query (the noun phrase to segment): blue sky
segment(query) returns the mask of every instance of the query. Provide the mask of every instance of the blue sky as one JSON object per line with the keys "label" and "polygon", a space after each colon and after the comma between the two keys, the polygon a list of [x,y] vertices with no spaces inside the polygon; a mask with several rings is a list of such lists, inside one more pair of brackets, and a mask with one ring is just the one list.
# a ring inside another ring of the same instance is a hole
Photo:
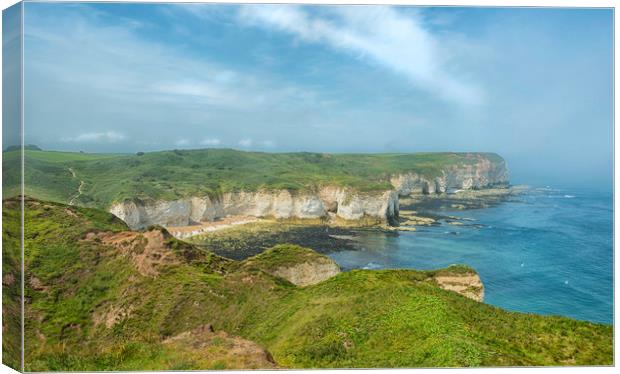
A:
{"label": "blue sky", "polygon": [[514,181],[529,183],[561,181],[611,183],[613,142],[612,92],[612,10],[599,9],[432,8],[361,6],[339,7],[172,4],[25,4],[25,140],[47,149],[82,150],[89,152],[130,152],[180,148],[224,147],[266,151],[371,152],[458,151],[494,151],[507,158]]}

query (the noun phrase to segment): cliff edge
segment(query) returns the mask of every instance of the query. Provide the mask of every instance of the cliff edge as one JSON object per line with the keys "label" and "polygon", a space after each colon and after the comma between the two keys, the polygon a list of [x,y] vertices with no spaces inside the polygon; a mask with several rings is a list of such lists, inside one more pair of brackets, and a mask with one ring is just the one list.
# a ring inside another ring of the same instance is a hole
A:
{"label": "cliff edge", "polygon": [[[228,216],[240,216],[312,219],[331,219],[361,222],[389,222],[398,215],[399,197],[415,194],[443,194],[458,190],[476,189],[508,184],[508,173],[505,161],[495,153],[407,153],[373,154],[281,153],[246,152],[228,149],[176,150],[135,154],[95,154],[31,150],[24,150],[25,166],[24,173],[25,195],[66,204],[107,210],[123,220],[133,229],[144,228],[151,225],[186,226],[201,222],[213,221]],[[3,153],[3,166],[6,170],[5,198],[20,192],[20,171],[11,168],[19,163],[21,155],[17,150]]]}
{"label": "cliff edge", "polygon": [[340,268],[332,259],[309,249],[294,245],[286,244],[281,244],[273,247],[253,257],[247,259],[242,262],[243,267],[249,269],[255,268],[264,271],[269,274],[282,278],[298,286],[306,286],[319,283],[340,273]]}
{"label": "cliff edge", "polygon": [[401,171],[389,174],[384,178],[385,186],[377,189],[375,184],[372,189],[321,183],[321,177],[317,176],[316,187],[299,190],[297,189],[266,187],[254,191],[248,190],[226,192],[217,196],[199,195],[172,200],[132,198],[113,204],[109,211],[126,222],[131,228],[136,229],[155,224],[171,227],[176,226],[186,226],[200,222],[211,221],[230,216],[273,217],[279,219],[297,218],[304,219],[323,219],[336,218],[348,221],[391,222],[399,214],[399,198],[413,194],[443,194],[458,190],[480,189],[508,184],[508,173],[505,161],[497,155],[472,153],[461,155],[457,163],[453,160],[444,164],[435,162],[432,168],[412,162],[411,171]]}

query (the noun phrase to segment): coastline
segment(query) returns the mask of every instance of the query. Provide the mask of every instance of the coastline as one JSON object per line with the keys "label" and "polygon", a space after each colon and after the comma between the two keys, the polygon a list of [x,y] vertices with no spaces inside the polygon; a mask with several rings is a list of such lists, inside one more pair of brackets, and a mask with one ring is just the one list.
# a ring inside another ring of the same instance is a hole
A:
{"label": "coastline", "polygon": [[[429,366],[418,358],[439,350],[439,355],[430,357],[442,366],[491,365],[502,366],[527,365],[561,365],[567,361],[586,364],[609,364],[612,326],[565,318],[513,312],[487,304],[489,285],[478,271],[465,265],[436,267],[425,270],[414,268],[340,270],[336,260],[321,255],[311,249],[292,245],[275,246],[257,256],[241,261],[227,259],[173,237],[162,228],[153,227],[145,231],[132,231],[110,213],[27,198],[26,222],[36,227],[47,226],[46,232],[26,236],[29,270],[27,287],[32,298],[27,305],[33,318],[28,331],[35,349],[30,350],[31,370],[41,371],[52,366],[66,370],[78,368],[96,370],[103,359],[121,370],[148,358],[151,369],[169,369],[167,358],[201,357],[217,338],[243,349],[240,353],[260,367],[309,368],[319,364],[324,367],[361,367],[382,366],[389,361],[393,367]],[[110,333],[141,349],[132,354],[133,362],[117,358],[118,340],[110,340]],[[565,352],[558,356],[558,339],[569,339],[577,347],[589,346],[587,351]],[[95,298],[88,298],[93,283],[101,279],[113,279]],[[59,273],[48,264],[59,256],[65,261],[76,264]],[[464,365],[463,356],[443,354],[464,346],[475,349]],[[56,302],[59,294],[65,299],[78,301],[87,306],[76,310],[73,303]],[[322,353],[340,349],[338,356],[316,356],[312,351],[318,346]],[[210,368],[208,360],[193,361],[191,368],[201,369]],[[415,344],[438,334],[443,338],[425,345]],[[57,342],[66,342],[61,349],[55,349]],[[68,354],[72,361],[57,361]],[[480,331],[483,335],[469,335],[471,330]],[[378,350],[375,339],[385,343]],[[335,239],[351,240],[334,233]],[[75,324],[76,316],[86,323]],[[515,348],[524,353],[515,357]],[[4,201],[11,206],[19,201]],[[577,333],[566,336],[567,329]],[[491,350],[494,356],[483,356]]]}
{"label": "coastline", "polygon": [[[496,205],[526,191],[525,187],[518,186],[513,187],[475,190],[460,194],[444,194],[430,197],[426,195],[420,196],[400,210],[400,214],[394,225],[343,220],[297,219],[256,218],[250,221],[246,216],[230,217],[222,221],[204,222],[202,226],[183,227],[178,232],[176,227],[167,227],[168,231],[173,235],[188,242],[199,245],[220,255],[234,259],[242,259],[258,254],[263,250],[279,243],[290,243],[312,248],[321,254],[356,249],[356,240],[362,234],[372,232],[398,236],[400,232],[415,232],[421,227],[432,225],[438,226],[443,225],[473,227],[480,227],[480,225],[468,218],[442,214],[429,208],[438,205],[449,205],[456,201],[468,201],[468,206],[461,210],[480,209]],[[183,235],[198,231],[203,230],[195,235]],[[435,204],[428,204],[427,200]]]}

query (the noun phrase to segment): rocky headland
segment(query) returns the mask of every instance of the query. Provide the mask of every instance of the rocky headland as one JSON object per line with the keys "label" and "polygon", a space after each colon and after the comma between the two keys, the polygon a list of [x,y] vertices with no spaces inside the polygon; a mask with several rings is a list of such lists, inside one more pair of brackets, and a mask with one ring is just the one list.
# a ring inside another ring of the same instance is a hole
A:
{"label": "rocky headland", "polygon": [[412,196],[445,196],[456,191],[468,191],[508,185],[508,173],[505,161],[500,158],[492,158],[484,154],[470,154],[466,159],[466,163],[447,165],[432,173],[405,172],[386,176],[389,186],[384,189],[365,191],[352,187],[327,185],[307,190],[300,190],[265,188],[254,191],[238,191],[222,193],[218,196],[191,196],[173,200],[132,198],[113,204],[109,211],[124,221],[133,229],[145,228],[151,225],[161,225],[167,227],[174,227],[195,225],[201,222],[209,222],[232,216],[265,217],[280,219],[321,219],[333,221],[353,221],[365,223],[394,223],[399,214],[400,198]]}
{"label": "rocky headland", "polygon": [[326,256],[309,249],[294,245],[286,244],[280,244],[269,249],[253,257],[246,259],[243,263],[243,267],[260,269],[271,275],[285,279],[295,285],[303,287],[319,283],[332,277],[340,273],[340,268],[332,259]]}

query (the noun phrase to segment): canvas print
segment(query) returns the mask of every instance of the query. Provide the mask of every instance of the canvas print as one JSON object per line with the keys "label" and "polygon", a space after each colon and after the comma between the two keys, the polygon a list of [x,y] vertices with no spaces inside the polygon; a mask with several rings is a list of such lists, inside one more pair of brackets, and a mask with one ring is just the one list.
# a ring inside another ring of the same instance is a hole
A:
{"label": "canvas print", "polygon": [[375,5],[25,2],[3,10],[2,294],[2,363],[22,372],[90,371],[467,367],[613,365],[613,8],[440,7]]}

